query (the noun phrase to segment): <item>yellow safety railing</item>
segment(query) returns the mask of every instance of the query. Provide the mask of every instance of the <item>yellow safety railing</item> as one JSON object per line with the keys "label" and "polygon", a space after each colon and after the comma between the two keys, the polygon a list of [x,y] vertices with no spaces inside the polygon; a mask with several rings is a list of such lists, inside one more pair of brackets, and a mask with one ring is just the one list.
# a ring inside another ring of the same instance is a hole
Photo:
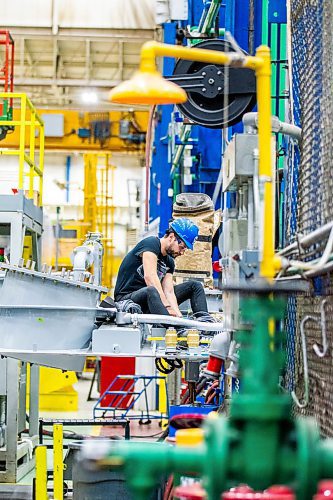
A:
{"label": "yellow safety railing", "polygon": [[63,424],[53,424],[53,464],[54,470],[53,474],[54,490],[54,500],[63,500],[63,474],[64,470],[63,455]]}
{"label": "yellow safety railing", "polygon": [[[34,194],[39,193],[35,201],[38,206],[42,206],[43,180],[44,158],[44,124],[33,105],[25,93],[16,93],[0,92],[0,99],[12,99],[19,101],[19,119],[7,120],[0,120],[0,126],[11,126],[19,128],[19,149],[0,148],[0,155],[18,156],[19,160],[18,185],[18,189],[26,193],[28,198],[34,199]],[[37,148],[37,134],[39,137],[39,147]],[[39,152],[37,161],[37,151]],[[38,181],[36,186],[35,179]]]}
{"label": "yellow safety railing", "polygon": [[35,496],[36,500],[48,500],[47,487],[47,447],[40,445],[36,447],[36,481],[35,485],[36,487]]}
{"label": "yellow safety railing", "polygon": [[[63,461],[63,424],[54,424],[53,427],[53,494],[52,498],[55,500],[63,500],[64,496],[64,483],[63,481],[64,471],[66,467]],[[36,447],[36,480],[35,484],[36,500],[47,500],[49,497],[47,487],[47,447],[40,445]]]}

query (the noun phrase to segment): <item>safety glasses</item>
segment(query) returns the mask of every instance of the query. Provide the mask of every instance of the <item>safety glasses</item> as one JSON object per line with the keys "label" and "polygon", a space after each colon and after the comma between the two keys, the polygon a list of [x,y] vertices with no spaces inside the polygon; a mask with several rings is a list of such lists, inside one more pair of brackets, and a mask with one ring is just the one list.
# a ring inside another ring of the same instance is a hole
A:
{"label": "safety glasses", "polygon": [[177,236],[175,234],[175,237],[180,248],[181,249],[186,249],[187,247],[185,243],[184,243],[182,239],[181,239]]}

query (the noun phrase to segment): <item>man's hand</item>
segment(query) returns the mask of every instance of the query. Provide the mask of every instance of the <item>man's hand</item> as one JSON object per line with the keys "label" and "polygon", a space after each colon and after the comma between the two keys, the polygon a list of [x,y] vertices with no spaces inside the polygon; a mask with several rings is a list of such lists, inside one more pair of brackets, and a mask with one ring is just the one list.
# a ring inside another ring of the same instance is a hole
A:
{"label": "man's hand", "polygon": [[162,281],[162,287],[165,294],[167,301],[168,299],[170,309],[168,309],[169,314],[175,317],[182,317],[182,315],[179,309],[176,297],[174,291],[173,278],[171,273],[167,273]]}
{"label": "man's hand", "polygon": [[166,308],[168,309],[167,310],[170,315],[174,317],[182,317],[182,314],[174,309],[170,306]]}

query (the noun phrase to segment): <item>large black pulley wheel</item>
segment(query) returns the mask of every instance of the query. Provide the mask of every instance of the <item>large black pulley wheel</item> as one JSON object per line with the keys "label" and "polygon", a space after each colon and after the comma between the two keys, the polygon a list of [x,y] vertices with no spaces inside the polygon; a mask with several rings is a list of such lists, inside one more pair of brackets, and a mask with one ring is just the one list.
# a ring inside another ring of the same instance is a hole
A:
{"label": "large black pulley wheel", "polygon": [[[178,105],[179,110],[194,123],[211,128],[221,128],[233,125],[241,121],[244,114],[252,110],[256,102],[256,83],[254,71],[250,69],[240,68],[234,68],[192,61],[182,60],[177,61],[172,77],[166,78],[176,83],[187,92],[188,100],[183,104]],[[228,52],[235,52],[230,43],[224,40],[216,39],[212,40],[206,40],[195,45],[198,48]]]}

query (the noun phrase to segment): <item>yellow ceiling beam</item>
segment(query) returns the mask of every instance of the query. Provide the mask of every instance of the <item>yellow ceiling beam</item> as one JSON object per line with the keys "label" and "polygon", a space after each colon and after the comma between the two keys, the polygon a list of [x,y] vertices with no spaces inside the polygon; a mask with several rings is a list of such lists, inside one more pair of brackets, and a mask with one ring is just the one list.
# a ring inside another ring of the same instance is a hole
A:
{"label": "yellow ceiling beam", "polygon": [[[103,116],[108,115],[111,123],[111,138],[107,140],[102,149],[98,141],[94,142],[94,138],[86,139],[82,139],[78,137],[77,132],[79,128],[89,128],[89,123],[91,119],[90,113],[71,110],[62,110],[56,109],[52,110],[38,109],[39,115],[52,114],[64,114],[64,137],[45,137],[45,150],[88,151],[94,151],[101,149],[111,151],[123,151],[144,152],[144,144],[138,145],[123,140],[119,138],[119,121],[126,117],[127,112],[114,111],[102,113]],[[6,139],[0,141],[0,148],[18,148],[20,136],[19,127],[15,127],[14,132],[7,135]],[[148,115],[148,111],[135,111],[135,118],[136,121],[143,132],[147,131]],[[14,109],[13,121],[17,123],[20,113],[19,109]],[[29,138],[27,133],[26,140],[26,144],[28,145]],[[97,116],[101,113],[93,113]],[[72,133],[73,129],[76,132]]]}

